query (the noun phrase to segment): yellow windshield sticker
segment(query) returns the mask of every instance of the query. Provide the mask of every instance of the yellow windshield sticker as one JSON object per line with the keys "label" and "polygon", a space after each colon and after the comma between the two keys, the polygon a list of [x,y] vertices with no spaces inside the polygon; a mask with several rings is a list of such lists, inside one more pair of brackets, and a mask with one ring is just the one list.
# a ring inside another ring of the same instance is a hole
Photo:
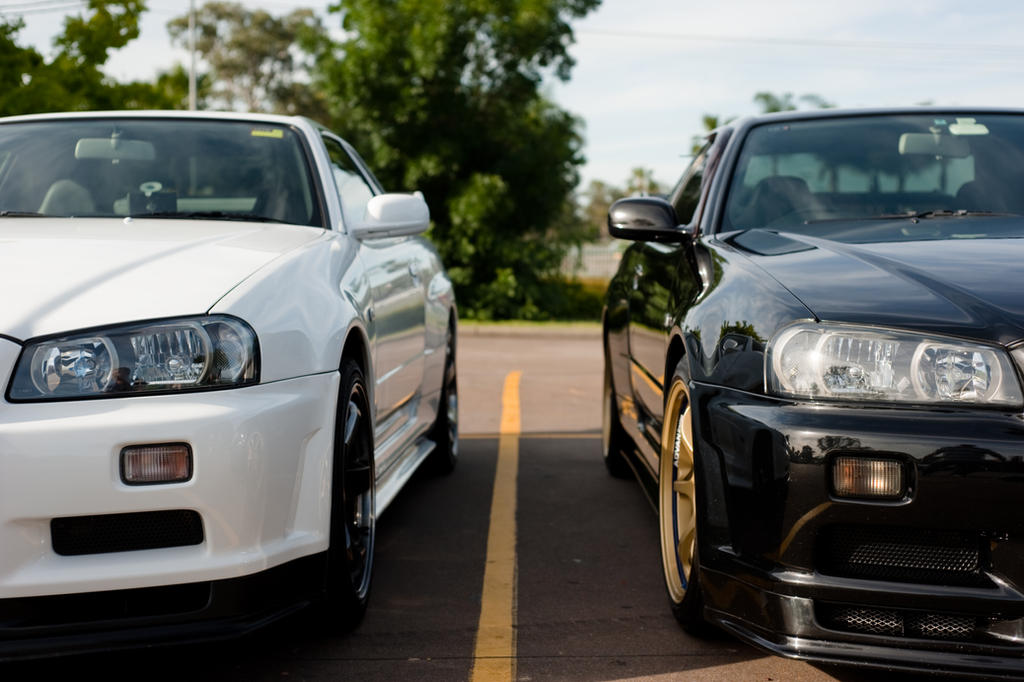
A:
{"label": "yellow windshield sticker", "polygon": [[250,132],[253,137],[259,137],[279,139],[283,139],[283,130],[278,128],[279,129],[254,129]]}

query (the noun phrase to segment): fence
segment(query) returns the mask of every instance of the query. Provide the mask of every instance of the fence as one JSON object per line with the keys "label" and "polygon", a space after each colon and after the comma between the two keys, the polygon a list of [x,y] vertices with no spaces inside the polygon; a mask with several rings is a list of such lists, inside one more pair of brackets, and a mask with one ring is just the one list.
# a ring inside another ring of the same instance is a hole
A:
{"label": "fence", "polygon": [[564,274],[584,280],[610,280],[617,270],[622,257],[622,251],[626,245],[624,242],[618,240],[606,243],[597,243],[587,244],[571,249],[563,262],[562,269]]}

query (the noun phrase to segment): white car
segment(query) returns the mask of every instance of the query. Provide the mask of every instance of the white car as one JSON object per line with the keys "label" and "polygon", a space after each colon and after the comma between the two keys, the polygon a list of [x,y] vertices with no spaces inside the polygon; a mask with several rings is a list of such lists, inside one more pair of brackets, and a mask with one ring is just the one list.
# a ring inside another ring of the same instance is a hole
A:
{"label": "white car", "polygon": [[428,208],[420,194],[387,194],[348,143],[312,121],[298,117],[170,112],[115,112],[38,115],[0,119],[0,375],[5,395],[0,407],[0,660],[131,644],[239,634],[314,601],[343,629],[357,624],[366,607],[372,572],[376,520],[421,463],[449,472],[457,461],[456,310],[452,287],[436,252],[420,234],[428,227]]}

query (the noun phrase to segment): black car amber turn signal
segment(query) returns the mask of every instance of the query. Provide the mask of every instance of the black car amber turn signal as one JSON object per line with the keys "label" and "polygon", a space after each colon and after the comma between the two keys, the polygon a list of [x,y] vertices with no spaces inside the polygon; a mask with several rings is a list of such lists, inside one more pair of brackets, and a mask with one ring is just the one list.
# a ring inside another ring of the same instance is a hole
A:
{"label": "black car amber turn signal", "polygon": [[836,496],[847,498],[898,499],[904,496],[905,487],[904,466],[899,460],[843,456],[833,458],[831,470],[832,488]]}

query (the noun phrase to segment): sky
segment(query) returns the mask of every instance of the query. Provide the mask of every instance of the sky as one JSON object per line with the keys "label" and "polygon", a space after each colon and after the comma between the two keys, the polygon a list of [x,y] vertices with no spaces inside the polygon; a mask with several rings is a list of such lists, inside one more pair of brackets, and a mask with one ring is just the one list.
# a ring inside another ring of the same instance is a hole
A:
{"label": "sky", "polygon": [[[545,93],[582,120],[585,141],[581,188],[595,179],[622,186],[635,166],[650,169],[661,183],[673,184],[685,168],[693,136],[702,132],[701,116],[712,113],[726,118],[756,113],[755,92],[814,94],[842,107],[919,105],[1024,106],[1024,4],[1017,0],[899,0],[703,0],[605,0],[597,10],[573,24],[576,40],[570,52],[577,61],[569,83],[546,82]],[[140,38],[112,56],[106,72],[119,80],[147,79],[178,62],[187,63],[187,54],[170,46],[165,23],[188,10],[188,0],[149,0]],[[56,1],[0,0],[0,13],[6,6],[58,8],[27,14],[20,40],[46,53],[68,10]],[[300,6],[324,11],[328,3],[311,0],[248,0],[246,4],[281,14]],[[338,15],[329,15],[326,25],[338,27]]]}

